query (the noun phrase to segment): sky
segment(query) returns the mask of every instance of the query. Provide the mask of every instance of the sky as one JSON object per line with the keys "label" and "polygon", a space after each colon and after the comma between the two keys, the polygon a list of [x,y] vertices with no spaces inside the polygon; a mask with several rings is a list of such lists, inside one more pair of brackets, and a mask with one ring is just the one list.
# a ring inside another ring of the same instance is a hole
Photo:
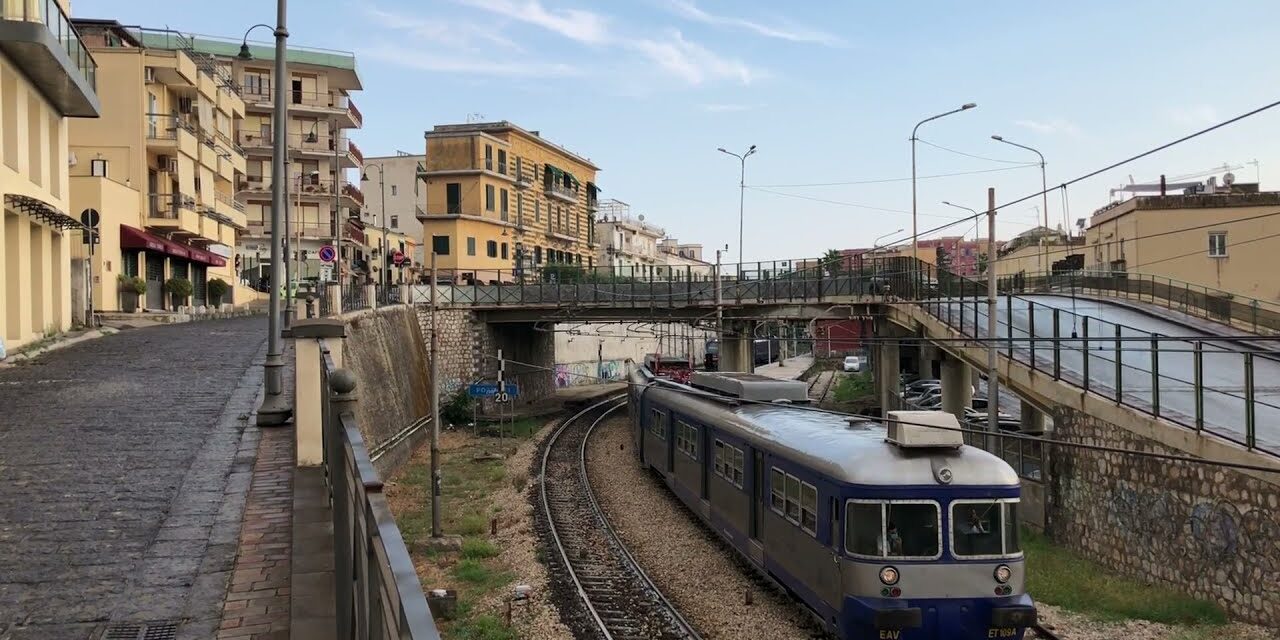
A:
{"label": "sky", "polygon": [[[291,44],[354,51],[365,89],[354,97],[364,116],[364,128],[352,135],[367,156],[423,151],[423,131],[475,117],[511,121],[589,158],[600,167],[601,198],[617,198],[683,242],[702,242],[708,251],[728,245],[727,263],[738,259],[739,161],[716,150],[759,149],[746,163],[743,254],[751,261],[811,257],[827,251],[909,239],[911,231],[911,130],[918,121],[973,101],[978,107],[922,125],[917,148],[918,227],[924,237],[975,233],[972,221],[924,236],[924,232],[971,214],[941,201],[983,210],[991,186],[1000,205],[1041,190],[1036,154],[991,140],[992,133],[1043,152],[1051,187],[1280,99],[1280,40],[1274,37],[1280,6],[1275,0],[1204,2],[1165,0],[1030,2],[1024,0],[776,3],[751,0],[365,0],[292,0],[288,25]],[[1109,202],[1112,187],[1233,167],[1238,182],[1262,181],[1263,189],[1280,189],[1280,106],[1049,195],[1049,225],[1072,224]],[[73,0],[73,16],[238,38],[249,25],[275,21],[275,4],[266,0]],[[1043,199],[1036,197],[999,210],[997,238],[1008,238],[1037,224]]]}

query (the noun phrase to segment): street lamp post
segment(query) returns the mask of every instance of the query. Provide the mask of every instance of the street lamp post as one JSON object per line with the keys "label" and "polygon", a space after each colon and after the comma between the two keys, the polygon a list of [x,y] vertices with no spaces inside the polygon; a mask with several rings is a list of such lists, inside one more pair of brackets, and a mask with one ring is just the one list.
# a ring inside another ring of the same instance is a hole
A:
{"label": "street lamp post", "polygon": [[917,123],[913,129],[911,137],[912,177],[912,258],[918,263],[918,232],[916,168],[916,150],[917,134],[919,127],[927,122],[976,107],[976,103],[965,103],[959,108],[926,118]]}
{"label": "street lamp post", "polygon": [[380,197],[381,209],[379,226],[381,231],[380,254],[379,278],[384,292],[389,286],[389,273],[387,258],[387,238],[384,167],[378,163],[367,167],[361,178],[362,182],[369,182],[368,169],[377,168],[379,175]]}
{"label": "street lamp post", "polygon": [[745,259],[745,255],[743,251],[744,208],[745,188],[745,162],[748,157],[756,153],[757,149],[756,145],[751,145],[745,153],[739,154],[728,151],[722,147],[717,150],[721,152],[739,159],[740,161],[740,178],[739,245],[738,257],[739,261],[738,277],[741,279],[742,264]]}
{"label": "street lamp post", "polygon": [[[1047,192],[1046,165],[1045,158],[1041,152],[1031,147],[1004,139],[1001,135],[992,135],[991,138],[996,141],[1027,150],[1036,153],[1040,160],[1039,164],[1042,175],[1043,216],[1044,226],[1046,230],[1049,228],[1049,216]],[[1049,271],[1048,258],[1048,247],[1042,241],[1041,270],[1044,274]]]}
{"label": "street lamp post", "polygon": [[[275,127],[273,131],[273,175],[278,177],[272,181],[271,247],[271,287],[269,295],[268,350],[264,365],[264,397],[257,413],[257,423],[261,426],[276,426],[284,423],[293,415],[289,400],[283,393],[283,359],[280,328],[280,282],[282,275],[281,252],[282,215],[288,205],[284,191],[287,181],[278,178],[287,175],[285,165],[287,150],[286,128],[287,106],[284,80],[287,76],[286,60],[288,31],[286,27],[287,0],[277,0],[277,25],[273,30],[275,41],[274,77],[276,81],[274,100]],[[271,27],[259,23],[246,31],[238,57],[245,60],[252,58],[247,42],[249,32],[258,27]]]}

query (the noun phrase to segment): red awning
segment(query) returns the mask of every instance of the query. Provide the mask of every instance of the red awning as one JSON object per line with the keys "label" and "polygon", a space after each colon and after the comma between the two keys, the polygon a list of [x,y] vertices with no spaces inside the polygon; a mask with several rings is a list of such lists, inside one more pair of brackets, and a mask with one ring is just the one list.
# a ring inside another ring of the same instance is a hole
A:
{"label": "red awning", "polygon": [[121,247],[141,249],[167,254],[176,257],[212,266],[222,267],[226,265],[226,261],[223,257],[187,244],[163,238],[143,231],[127,225],[121,224]]}

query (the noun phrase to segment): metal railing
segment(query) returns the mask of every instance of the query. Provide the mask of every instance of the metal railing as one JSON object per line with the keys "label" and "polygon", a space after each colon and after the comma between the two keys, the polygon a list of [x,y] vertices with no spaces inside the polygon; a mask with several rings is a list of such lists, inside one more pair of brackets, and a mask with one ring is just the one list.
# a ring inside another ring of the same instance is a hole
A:
{"label": "metal railing", "polygon": [[[1280,456],[1280,388],[1269,381],[1280,379],[1280,354],[1259,353],[1253,348],[1239,343],[1248,336],[1188,336],[1196,332],[1171,322],[1165,334],[1099,318],[1104,301],[1055,295],[1038,298],[1031,294],[1014,294],[1027,289],[1016,277],[997,284],[997,341],[1002,357],[1127,407],[1243,446],[1247,449]],[[925,264],[893,275],[893,288],[964,337],[987,340],[988,307],[986,282],[954,275]],[[1061,283],[1069,282],[1069,275],[1054,276]],[[1107,290],[1101,278],[1092,287]]]}
{"label": "metal railing", "polygon": [[193,198],[184,194],[169,194],[148,194],[148,218],[177,219],[179,215],[179,209],[195,210],[195,202]]}
{"label": "metal railing", "polygon": [[7,20],[18,20],[43,24],[65,52],[70,60],[82,74],[92,89],[97,92],[96,80],[97,64],[69,19],[56,0],[0,0],[0,18]]}
{"label": "metal railing", "polygon": [[143,113],[146,120],[146,135],[148,139],[176,140],[178,130],[183,130],[195,136],[199,132],[196,124],[177,114],[153,113]]}
{"label": "metal railing", "polygon": [[372,301],[368,299],[368,294],[367,287],[358,285],[356,286],[344,286],[342,290],[342,301],[341,311],[345,313],[370,308]]}
{"label": "metal railing", "polygon": [[215,201],[231,206],[235,210],[239,212],[244,212],[245,208],[244,204],[236,200],[233,195],[225,193],[219,191],[215,191]]}
{"label": "metal railing", "polygon": [[324,466],[333,515],[336,637],[378,640],[438,640],[439,635],[413,563],[383,491],[383,483],[374,468],[355,418],[355,377],[351,372],[337,369],[323,339],[317,339],[320,349],[321,391],[325,399],[321,404]]}
{"label": "metal railing", "polygon": [[1280,335],[1280,304],[1157,275],[1132,272],[1100,271],[1021,274],[1001,278],[998,287],[999,291],[1011,293],[1068,293],[1072,295],[1094,295],[1115,297],[1160,306],[1189,315],[1249,330],[1255,334]]}
{"label": "metal railing", "polygon": [[363,154],[357,145],[352,141],[347,140],[347,146],[349,151],[358,164],[364,165],[364,158]]}

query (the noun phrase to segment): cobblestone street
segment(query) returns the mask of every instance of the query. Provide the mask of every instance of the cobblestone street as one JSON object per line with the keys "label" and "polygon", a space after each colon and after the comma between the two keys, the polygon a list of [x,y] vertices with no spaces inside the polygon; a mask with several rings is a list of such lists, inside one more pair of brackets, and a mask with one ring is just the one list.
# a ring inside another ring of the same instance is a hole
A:
{"label": "cobblestone street", "polygon": [[249,421],[261,383],[266,333],[266,318],[256,317],[135,329],[54,351],[26,364],[0,370],[0,639],[94,639],[114,628],[150,628],[155,636],[176,627],[178,638],[213,638],[222,619],[222,603],[235,561],[242,514],[258,449],[258,429]]}

